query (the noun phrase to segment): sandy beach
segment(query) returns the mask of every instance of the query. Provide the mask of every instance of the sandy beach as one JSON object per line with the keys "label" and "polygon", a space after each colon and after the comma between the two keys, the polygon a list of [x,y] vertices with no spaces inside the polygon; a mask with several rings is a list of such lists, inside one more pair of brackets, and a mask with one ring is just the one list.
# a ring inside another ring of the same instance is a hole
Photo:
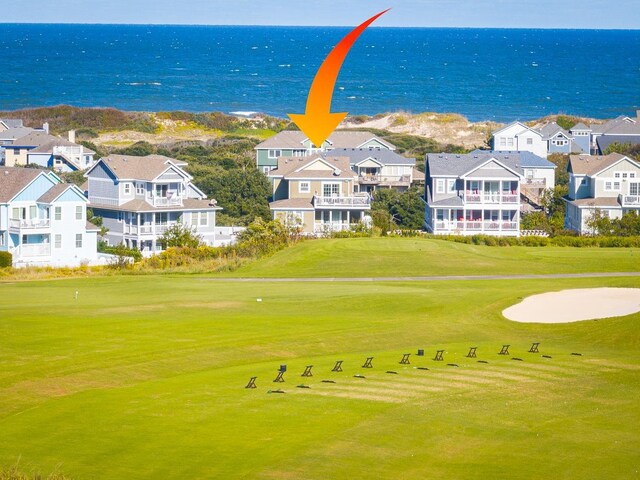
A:
{"label": "sandy beach", "polygon": [[632,288],[595,288],[593,289],[573,289],[534,295],[526,298],[521,302],[506,309],[502,312],[507,319],[518,322],[527,323],[565,323],[629,315],[640,311],[640,289]]}

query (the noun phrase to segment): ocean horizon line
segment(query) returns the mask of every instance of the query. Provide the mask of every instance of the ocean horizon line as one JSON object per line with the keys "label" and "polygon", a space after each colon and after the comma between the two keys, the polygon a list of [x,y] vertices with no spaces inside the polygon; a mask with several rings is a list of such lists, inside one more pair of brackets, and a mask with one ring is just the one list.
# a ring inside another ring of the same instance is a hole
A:
{"label": "ocean horizon line", "polygon": [[[347,29],[356,25],[299,25],[277,24],[216,24],[170,23],[119,23],[97,22],[4,22],[0,21],[0,25],[31,26],[110,26],[171,27],[206,27],[261,28],[302,28]],[[485,30],[508,31],[520,31],[524,30],[539,31],[591,31],[610,32],[623,31],[635,32],[640,31],[640,28],[608,28],[586,27],[560,27],[524,26],[506,27],[484,26],[411,26],[389,25],[369,26],[369,29],[391,29],[414,30]]]}

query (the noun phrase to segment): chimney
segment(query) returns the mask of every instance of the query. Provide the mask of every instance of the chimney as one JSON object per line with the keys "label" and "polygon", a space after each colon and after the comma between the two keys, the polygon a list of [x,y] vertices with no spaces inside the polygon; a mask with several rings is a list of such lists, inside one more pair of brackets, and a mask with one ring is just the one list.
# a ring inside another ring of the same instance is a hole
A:
{"label": "chimney", "polygon": [[636,112],[638,120],[640,120],[640,110],[637,110]]}
{"label": "chimney", "polygon": [[48,122],[44,122],[42,127],[43,131],[47,134],[49,134],[49,124]]}
{"label": "chimney", "polygon": [[68,135],[68,139],[70,142],[75,143],[76,135],[76,134],[75,130],[69,130]]}

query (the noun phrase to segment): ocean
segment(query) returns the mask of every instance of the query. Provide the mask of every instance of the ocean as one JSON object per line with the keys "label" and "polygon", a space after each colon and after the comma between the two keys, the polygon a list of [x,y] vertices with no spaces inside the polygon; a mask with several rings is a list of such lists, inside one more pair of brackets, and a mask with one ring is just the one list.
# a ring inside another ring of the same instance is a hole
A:
{"label": "ocean", "polygon": [[[0,110],[63,104],[110,107],[128,110],[161,111],[174,110],[240,112],[262,112],[277,116],[304,111],[308,89],[317,69],[330,50],[350,29],[325,27],[270,27],[0,24]],[[472,120],[510,121],[531,119],[554,113],[607,118],[640,110],[640,31],[583,30],[369,28],[359,39],[344,63],[333,98],[333,111],[346,111],[353,115],[403,110],[416,113],[426,111],[462,113]]]}

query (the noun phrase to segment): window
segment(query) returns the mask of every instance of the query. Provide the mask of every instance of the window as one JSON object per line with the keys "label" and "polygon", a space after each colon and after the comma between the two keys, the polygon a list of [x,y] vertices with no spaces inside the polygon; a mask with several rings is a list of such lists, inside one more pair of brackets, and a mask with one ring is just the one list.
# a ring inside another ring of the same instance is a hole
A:
{"label": "window", "polygon": [[506,146],[506,139],[505,137],[501,137],[500,136],[499,141],[500,146]]}
{"label": "window", "polygon": [[117,211],[117,220],[120,224],[123,220],[123,212],[119,211],[118,213]]}
{"label": "window", "polygon": [[37,217],[37,207],[34,205],[33,205],[29,207],[29,218],[34,219],[38,218]]}
{"label": "window", "polygon": [[439,178],[436,182],[436,192],[439,193],[444,193],[444,188],[445,190],[444,184],[444,180],[440,179]]}
{"label": "window", "polygon": [[0,246],[4,246],[5,242],[5,237],[4,232],[0,232]]}
{"label": "window", "polygon": [[131,183],[127,182],[125,183],[124,184],[124,195],[131,195]]}
{"label": "window", "polygon": [[55,234],[54,239],[54,248],[58,249],[62,247],[62,235],[60,234]]}
{"label": "window", "polygon": [[56,206],[54,212],[54,218],[56,221],[60,221],[62,218],[62,207]]}
{"label": "window", "polygon": [[581,181],[581,186],[588,186],[589,184],[589,177],[584,177]]}
{"label": "window", "polygon": [[619,191],[621,186],[621,183],[619,182],[614,182],[613,186],[615,191]]}
{"label": "window", "polygon": [[533,138],[527,138],[526,141],[527,145],[532,145],[533,143]]}
{"label": "window", "polygon": [[447,189],[449,193],[455,193],[456,189],[456,180],[454,179],[449,179],[448,182],[448,189]]}
{"label": "window", "polygon": [[299,185],[299,193],[309,193],[310,191],[310,182],[300,182]]}
{"label": "window", "polygon": [[640,183],[635,182],[629,184],[629,195],[634,196],[638,196],[640,193]]}
{"label": "window", "polygon": [[340,184],[338,183],[328,183],[323,185],[323,196],[325,197],[338,196],[340,193]]}
{"label": "window", "polygon": [[605,184],[605,191],[611,191],[612,189],[612,182],[610,181],[606,181]]}
{"label": "window", "polygon": [[635,178],[636,176],[635,172],[630,172],[629,174],[629,178]]}
{"label": "window", "polygon": [[306,156],[307,151],[303,149],[299,149],[297,150],[293,150],[293,156],[296,157],[302,157]]}
{"label": "window", "polygon": [[444,214],[445,210],[441,209],[437,209],[436,212],[436,217],[437,221],[444,221]]}
{"label": "window", "polygon": [[620,178],[621,176],[621,172],[615,172],[614,174],[614,178]]}
{"label": "window", "polygon": [[282,156],[282,151],[278,149],[272,149],[268,150],[268,158],[273,159],[277,158]]}
{"label": "window", "polygon": [[76,215],[75,213],[76,220],[82,220],[83,218],[83,207],[81,206],[76,206]]}
{"label": "window", "polygon": [[268,175],[271,170],[271,167],[267,166],[264,166],[262,169],[263,173],[266,175]]}
{"label": "window", "polygon": [[144,183],[137,183],[136,186],[136,194],[139,195],[144,195],[145,188],[144,187]]}
{"label": "window", "polygon": [[507,140],[507,146],[512,147],[513,147],[514,143],[514,139],[511,137],[510,136]]}
{"label": "window", "polygon": [[84,235],[80,234],[76,234],[76,238],[75,242],[76,248],[82,248],[82,240],[83,242],[82,236]]}
{"label": "window", "polygon": [[199,225],[202,226],[207,226],[208,224],[208,213],[206,212],[200,212],[199,217]]}

